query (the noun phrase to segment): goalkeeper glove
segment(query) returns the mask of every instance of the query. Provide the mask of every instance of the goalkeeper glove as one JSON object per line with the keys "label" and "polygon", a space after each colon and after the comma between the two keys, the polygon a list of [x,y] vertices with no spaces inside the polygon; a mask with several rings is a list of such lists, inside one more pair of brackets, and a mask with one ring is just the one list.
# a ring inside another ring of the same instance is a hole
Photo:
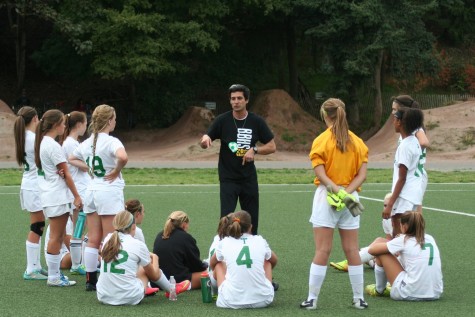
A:
{"label": "goalkeeper glove", "polygon": [[344,209],[345,208],[345,204],[342,202],[341,198],[339,198],[337,194],[333,193],[331,185],[328,185],[327,188],[327,201],[331,207],[337,210],[335,211],[340,211]]}
{"label": "goalkeeper glove", "polygon": [[358,201],[356,199],[353,195],[347,193],[344,189],[340,189],[337,195],[340,199],[346,206],[354,217],[361,215],[364,210],[364,206]]}

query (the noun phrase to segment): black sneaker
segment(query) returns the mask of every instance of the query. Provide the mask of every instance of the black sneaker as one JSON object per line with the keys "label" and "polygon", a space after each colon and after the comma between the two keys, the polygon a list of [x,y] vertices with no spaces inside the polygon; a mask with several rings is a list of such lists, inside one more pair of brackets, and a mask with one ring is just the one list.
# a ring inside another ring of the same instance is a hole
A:
{"label": "black sneaker", "polygon": [[315,299],[310,299],[312,300],[307,300],[303,302],[300,304],[300,308],[306,309],[309,310],[313,310],[317,309],[317,304]]}
{"label": "black sneaker", "polygon": [[357,300],[352,304],[354,308],[359,309],[364,309],[368,308],[368,304],[362,299],[359,299]]}
{"label": "black sneaker", "polygon": [[96,285],[91,283],[86,283],[86,291],[96,291]]}
{"label": "black sneaker", "polygon": [[274,289],[274,291],[278,291],[279,287],[279,284],[273,281],[272,280],[272,285]]}

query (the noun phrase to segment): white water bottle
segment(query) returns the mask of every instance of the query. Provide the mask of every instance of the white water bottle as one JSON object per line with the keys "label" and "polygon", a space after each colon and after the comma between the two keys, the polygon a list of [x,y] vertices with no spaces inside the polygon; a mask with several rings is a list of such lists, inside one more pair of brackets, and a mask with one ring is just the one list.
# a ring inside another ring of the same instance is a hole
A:
{"label": "white water bottle", "polygon": [[170,285],[169,300],[174,301],[178,300],[177,299],[176,288],[176,282],[174,276],[170,276],[170,281],[169,279]]}

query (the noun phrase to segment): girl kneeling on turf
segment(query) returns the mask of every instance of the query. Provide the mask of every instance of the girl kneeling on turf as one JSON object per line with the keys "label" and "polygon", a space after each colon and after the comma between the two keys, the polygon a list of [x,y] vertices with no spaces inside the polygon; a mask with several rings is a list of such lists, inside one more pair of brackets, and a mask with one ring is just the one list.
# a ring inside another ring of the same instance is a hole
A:
{"label": "girl kneeling on turf", "polygon": [[169,291],[170,287],[169,283],[162,271],[159,268],[157,255],[150,253],[144,243],[134,238],[133,235],[136,228],[135,221],[135,217],[129,212],[125,210],[120,212],[114,217],[113,222],[114,232],[109,234],[105,239],[101,253],[102,258],[101,269],[97,284],[97,296],[99,301],[105,304],[114,305],[137,305],[144,298],[147,288],[149,280],[154,281],[162,290]]}
{"label": "girl kneeling on turf", "polygon": [[[439,299],[443,291],[443,278],[441,268],[440,252],[434,239],[431,235],[425,233],[425,222],[421,213],[416,211],[408,211],[400,219],[400,225],[402,234],[389,241],[383,238],[378,238],[370,245],[369,253],[376,257],[375,274],[376,284],[366,286],[366,292],[373,296],[389,296],[395,300],[406,300],[411,301]],[[389,289],[386,285],[388,281],[393,286]]]}
{"label": "girl kneeling on turf", "polygon": [[274,252],[270,248],[266,240],[258,235],[252,235],[252,230],[251,217],[248,212],[242,210],[232,214],[226,237],[219,241],[215,252],[210,260],[211,269],[213,269],[218,286],[218,294],[217,307],[238,309],[245,308],[261,308],[266,307],[272,303],[274,296],[274,288],[272,284],[272,269],[277,263],[277,258]]}

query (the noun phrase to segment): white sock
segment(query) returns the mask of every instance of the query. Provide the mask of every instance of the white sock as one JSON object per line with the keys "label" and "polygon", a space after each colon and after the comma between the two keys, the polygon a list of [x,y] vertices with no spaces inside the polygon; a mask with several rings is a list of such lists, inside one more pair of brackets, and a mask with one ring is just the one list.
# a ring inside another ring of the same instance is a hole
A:
{"label": "white sock", "polygon": [[81,264],[81,258],[82,244],[82,240],[80,240],[72,239],[70,243],[70,251],[72,264],[72,268],[75,269]]}
{"label": "white sock", "polygon": [[98,260],[98,256],[99,252],[97,248],[86,247],[84,253],[86,271],[89,272],[96,272],[97,268]]}
{"label": "white sock", "polygon": [[81,255],[81,264],[84,265],[85,265],[85,254],[84,256],[86,245],[87,247],[88,239],[87,234],[86,234],[82,242]]}
{"label": "white sock", "polygon": [[359,299],[364,299],[363,292],[364,281],[363,276],[363,265],[361,264],[362,265],[352,266],[348,266],[348,269],[349,277],[353,292],[353,300],[355,301]]}
{"label": "white sock", "polygon": [[162,270],[160,268],[160,274],[161,272],[160,278],[156,281],[153,282],[160,288],[160,289],[165,291],[168,292],[170,291],[170,283],[168,279],[166,277]]}
{"label": "white sock", "polygon": [[369,247],[365,247],[365,248],[360,249],[359,253],[361,260],[361,261],[363,264],[367,264],[368,262],[374,258],[371,254],[368,253]]}
{"label": "white sock", "polygon": [[386,287],[387,281],[387,276],[386,276],[384,268],[375,264],[374,270],[375,274],[376,287],[376,291],[381,294],[383,293]]}
{"label": "white sock", "polygon": [[326,275],[327,266],[323,266],[312,263],[310,268],[309,281],[309,289],[307,301],[313,299],[317,300],[320,292],[320,290]]}
{"label": "white sock", "polygon": [[48,280],[53,281],[59,278],[60,276],[60,272],[61,254],[54,255],[52,254],[46,253],[46,255],[45,256],[48,268]]}
{"label": "white sock", "polygon": [[40,271],[42,269],[41,258],[41,252],[42,238],[40,235],[38,245],[39,246],[39,250],[37,260],[37,267]]}
{"label": "white sock", "polygon": [[218,292],[218,289],[217,282],[212,273],[213,272],[209,272],[212,274],[209,275],[210,279],[210,281],[212,289],[212,293],[213,295],[216,294],[217,296]]}
{"label": "white sock", "polygon": [[40,254],[40,245],[35,243],[33,243],[27,240],[26,243],[27,264],[27,274],[29,274],[35,270],[40,270],[41,266],[38,265],[38,261]]}

